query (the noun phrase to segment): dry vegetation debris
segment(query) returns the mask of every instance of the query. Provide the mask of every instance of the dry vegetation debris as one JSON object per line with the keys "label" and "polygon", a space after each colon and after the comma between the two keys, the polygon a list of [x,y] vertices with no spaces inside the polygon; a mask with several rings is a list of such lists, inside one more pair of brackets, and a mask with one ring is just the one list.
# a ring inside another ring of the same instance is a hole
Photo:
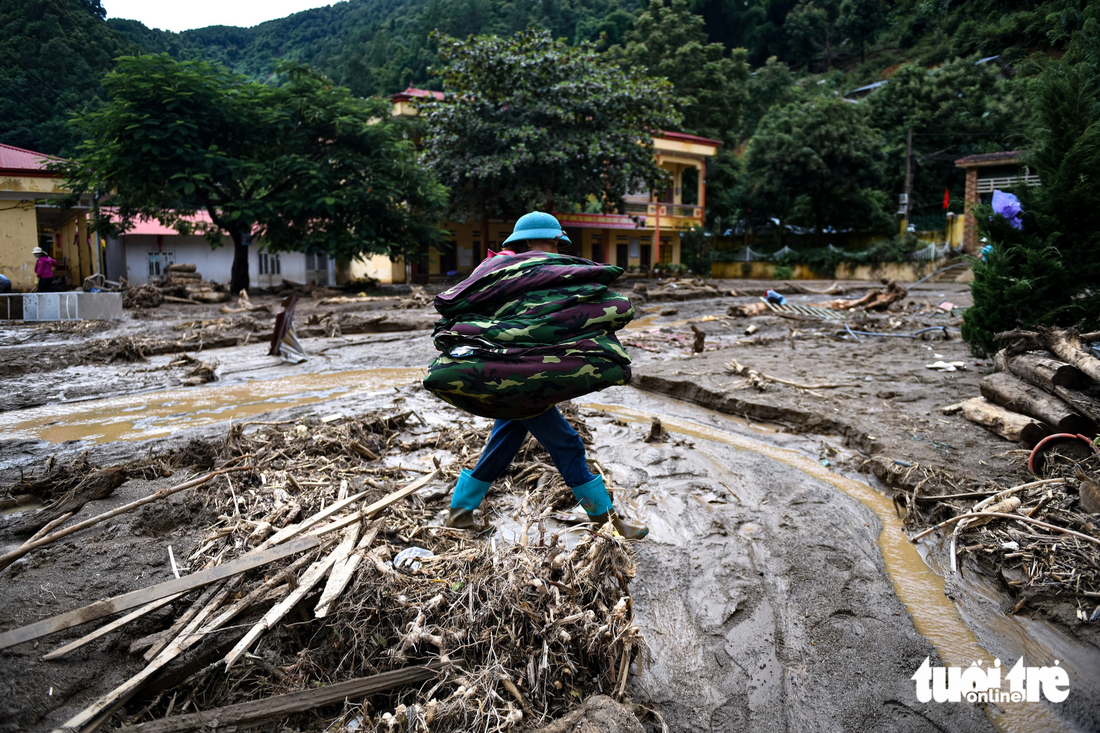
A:
{"label": "dry vegetation debris", "polygon": [[[236,472],[217,475],[200,490],[210,522],[189,553],[174,556],[184,577],[233,562],[298,538],[318,538],[310,550],[194,591],[178,600],[173,627],[132,643],[131,652],[144,653],[151,667],[200,670],[177,674],[161,690],[115,713],[114,723],[139,723],[295,692],[430,663],[439,667],[421,687],[406,685],[345,703],[344,708],[299,713],[295,722],[304,729],[444,730],[501,731],[551,719],[596,693],[622,696],[642,643],[628,590],[635,568],[629,547],[607,527],[569,534],[550,518],[573,503],[571,494],[536,442],[528,442],[499,488],[518,493],[510,518],[517,528],[510,541],[481,538],[439,525],[449,492],[445,481],[476,460],[487,430],[460,419],[447,429],[433,429],[411,410],[370,413],[353,420],[341,417],[233,425],[220,445],[191,442],[170,461],[233,465]],[[116,690],[83,713],[89,720],[126,702],[127,696]],[[55,493],[72,482],[75,466],[45,474]],[[565,408],[585,440],[591,437],[576,412]],[[170,466],[145,462],[137,471],[171,471]],[[399,552],[415,547],[416,562],[399,562]]]}

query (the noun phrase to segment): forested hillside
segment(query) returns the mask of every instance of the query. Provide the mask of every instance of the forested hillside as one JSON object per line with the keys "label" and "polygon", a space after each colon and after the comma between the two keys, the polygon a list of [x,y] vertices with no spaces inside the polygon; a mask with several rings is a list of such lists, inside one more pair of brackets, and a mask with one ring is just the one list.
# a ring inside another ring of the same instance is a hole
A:
{"label": "forested hillside", "polygon": [[[411,84],[431,86],[429,67],[440,59],[428,36],[433,29],[458,38],[480,33],[509,34],[533,24],[571,42],[606,36],[606,46],[624,45],[647,3],[641,0],[351,0],[245,28],[214,26],[177,34],[147,28],[135,20],[107,19],[99,0],[0,0],[0,22],[6,31],[0,41],[0,140],[56,154],[71,153],[73,142],[63,123],[70,112],[96,106],[100,91],[99,81],[116,56],[144,51],[215,60],[254,79],[266,79],[279,57],[309,64],[361,96],[390,94]],[[842,91],[883,78],[883,73],[908,60],[929,67],[962,55],[1000,56],[1011,64],[1033,52],[1058,51],[1072,30],[1080,26],[1085,0],[1012,1],[1008,0],[806,0],[689,0],[688,9],[702,17],[706,39],[729,53],[743,47],[742,59],[755,69],[774,56],[793,70],[817,74],[832,70],[831,84]]]}

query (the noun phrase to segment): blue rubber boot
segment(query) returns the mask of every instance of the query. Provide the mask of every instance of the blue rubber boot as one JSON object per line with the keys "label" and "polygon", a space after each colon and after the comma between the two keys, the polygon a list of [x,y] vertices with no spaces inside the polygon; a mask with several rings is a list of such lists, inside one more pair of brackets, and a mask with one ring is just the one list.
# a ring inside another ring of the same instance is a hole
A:
{"label": "blue rubber boot", "polygon": [[627,523],[614,512],[610,496],[607,490],[602,476],[596,476],[593,480],[576,487],[572,487],[572,491],[588,515],[590,520],[600,528],[610,519],[618,534],[627,539],[641,539],[648,535],[648,528],[644,525],[636,525]]}
{"label": "blue rubber boot", "polygon": [[462,469],[452,496],[446,526],[455,528],[464,529],[480,530],[481,526],[474,521],[473,510],[477,509],[483,501],[492,483],[475,479],[469,469]]}

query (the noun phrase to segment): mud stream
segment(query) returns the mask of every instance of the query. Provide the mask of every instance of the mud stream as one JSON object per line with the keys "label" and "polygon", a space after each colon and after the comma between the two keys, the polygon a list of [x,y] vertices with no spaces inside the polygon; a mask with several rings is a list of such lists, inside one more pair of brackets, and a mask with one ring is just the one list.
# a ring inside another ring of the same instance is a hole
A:
{"label": "mud stream", "polygon": [[423,370],[406,368],[380,368],[368,370],[302,374],[266,380],[254,380],[222,386],[216,384],[80,402],[62,403],[0,414],[0,433],[7,438],[35,438],[55,443],[73,440],[85,440],[97,443],[143,440],[172,433],[176,431],[227,420],[239,420],[279,409],[304,405],[409,384],[422,378]]}
{"label": "mud stream", "polygon": [[[944,578],[935,572],[905,536],[891,500],[864,483],[836,474],[800,452],[762,442],[772,431],[723,415],[724,424],[745,426],[760,436],[760,440],[697,422],[695,416],[710,412],[677,402],[679,417],[669,415],[661,401],[645,398],[644,404],[657,412],[617,404],[591,403],[584,405],[632,423],[648,424],[653,417],[660,417],[666,429],[678,435],[749,452],[794,469],[859,501],[877,516],[882,526],[877,541],[895,592],[910,613],[917,631],[935,645],[945,663],[965,667],[976,661],[991,665],[994,653],[1010,664],[1023,653],[1031,664],[1048,664],[1057,656],[1070,671],[1073,686],[1076,674],[1091,674],[1090,661],[1082,663],[1086,669],[1074,670],[1073,650],[1055,642],[1043,624],[978,614],[972,604],[967,619],[986,642],[995,636],[998,642],[982,644],[961,616],[959,609],[944,593]],[[0,414],[0,433],[7,438],[38,439],[54,443],[82,439],[96,443],[143,440],[202,425],[257,416],[273,410],[328,401],[419,382],[422,370],[394,368],[296,375],[272,379],[153,392],[139,395],[54,405]],[[991,709],[992,722],[1001,730],[1017,732],[1073,730],[1045,704],[1003,704],[999,711]],[[978,588],[965,590],[989,596],[993,589]],[[721,460],[713,459],[716,472],[723,471]],[[339,402],[332,402],[329,412],[338,412]],[[754,531],[748,522],[738,532]]]}
{"label": "mud stream", "polygon": [[[974,663],[991,666],[995,655],[988,653],[960,614],[954,602],[946,596],[944,578],[930,567],[916,545],[908,541],[891,500],[865,483],[834,473],[812,459],[792,450],[769,445],[747,437],[664,414],[611,404],[587,403],[586,407],[603,411],[631,422],[647,425],[658,416],[667,430],[673,433],[752,452],[796,469],[849,495],[873,511],[882,524],[878,544],[895,591],[910,613],[917,631],[935,645],[946,664],[967,667]],[[1052,664],[1057,656],[1071,672],[1071,679],[1079,688],[1085,685],[1095,663],[1081,655],[1075,660],[1073,650],[1061,647],[1056,654],[1035,639],[1045,637],[1049,644],[1058,636],[1047,623],[1031,621],[1026,630],[1017,619],[987,616],[981,619],[986,638],[1006,633],[1009,639],[997,645],[997,653],[1010,665],[1023,654],[1031,665]],[[1023,733],[1075,730],[1044,703],[1003,703],[998,711],[990,705],[990,717],[999,730]],[[971,588],[990,598],[993,588]]]}

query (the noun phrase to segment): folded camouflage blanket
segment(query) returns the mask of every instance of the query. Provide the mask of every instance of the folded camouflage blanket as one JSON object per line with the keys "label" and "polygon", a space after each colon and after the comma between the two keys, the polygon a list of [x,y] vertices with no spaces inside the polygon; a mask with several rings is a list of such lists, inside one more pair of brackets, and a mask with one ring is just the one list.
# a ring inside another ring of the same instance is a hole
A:
{"label": "folded camouflage blanket", "polygon": [[433,394],[467,412],[496,419],[524,419],[536,416],[559,402],[630,381],[630,360],[614,334],[634,317],[630,301],[606,287],[621,275],[623,269],[570,256],[530,252],[517,255],[495,257],[481,264],[466,280],[435,298],[435,306],[441,315],[432,334],[436,347],[443,353],[430,364],[424,385]]}

